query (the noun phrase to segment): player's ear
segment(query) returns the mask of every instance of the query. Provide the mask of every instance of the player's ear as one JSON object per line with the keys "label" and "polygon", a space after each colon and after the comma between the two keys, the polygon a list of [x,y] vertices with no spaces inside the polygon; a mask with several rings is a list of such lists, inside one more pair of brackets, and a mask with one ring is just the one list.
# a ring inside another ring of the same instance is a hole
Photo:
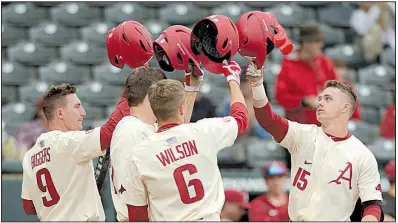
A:
{"label": "player's ear", "polygon": [[344,114],[349,112],[350,110],[350,104],[348,103],[344,103],[341,109],[341,113]]}
{"label": "player's ear", "polygon": [[62,108],[59,108],[55,110],[55,116],[60,119],[63,120],[64,120],[65,116],[64,117],[64,112]]}
{"label": "player's ear", "polygon": [[183,116],[184,115],[185,105],[183,104],[182,103],[179,107],[178,111],[181,116]]}

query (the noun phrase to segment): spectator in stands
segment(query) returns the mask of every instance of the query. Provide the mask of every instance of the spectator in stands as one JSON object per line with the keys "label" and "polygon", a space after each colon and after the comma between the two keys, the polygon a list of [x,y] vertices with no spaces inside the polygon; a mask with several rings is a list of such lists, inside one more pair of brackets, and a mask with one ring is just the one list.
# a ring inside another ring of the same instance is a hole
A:
{"label": "spectator in stands", "polygon": [[36,108],[37,110],[35,115],[32,121],[24,124],[20,127],[17,133],[16,137],[17,147],[22,150],[25,150],[30,148],[33,146],[37,139],[37,137],[48,130],[48,126],[47,121],[44,115],[43,110],[42,102],[42,98],[39,98],[36,103]]}
{"label": "spectator in stands", "polygon": [[[251,87],[247,79],[243,78],[242,77],[240,87],[246,103],[248,110],[250,121],[249,119],[249,124],[248,128],[244,134],[239,136],[238,139],[241,139],[252,136],[252,137],[256,137],[260,139],[270,139],[271,135],[259,125],[255,117],[253,108],[252,103],[253,100]],[[228,116],[230,107],[229,98],[222,107],[219,116]]]}
{"label": "spectator in stands", "polygon": [[251,202],[251,206],[249,210],[249,221],[262,222],[289,221],[288,210],[288,204],[289,198],[288,194],[285,190],[285,187],[288,181],[287,173],[288,171],[286,166],[283,162],[277,161],[273,161],[266,165],[264,169],[264,176],[268,191],[265,195],[260,196],[256,198]]}
{"label": "spectator in stands", "polygon": [[356,32],[360,37],[360,43],[364,54],[365,60],[369,61],[373,61],[378,57],[381,52],[383,45],[387,45],[394,49],[395,49],[395,32],[392,26],[390,19],[390,8],[387,2],[361,2],[359,9],[355,10],[352,14],[350,18],[350,25]]}
{"label": "spectator in stands", "polygon": [[300,43],[300,49],[294,51],[283,59],[280,73],[278,76],[276,84],[276,100],[285,110],[286,118],[292,121],[304,124],[319,124],[316,118],[315,112],[318,102],[317,97],[326,82],[327,81],[336,79],[333,62],[325,55],[322,52],[324,37],[320,29],[319,25],[310,24],[301,26],[299,39]]}
{"label": "spectator in stands", "polygon": [[246,210],[250,208],[249,199],[249,195],[245,192],[240,190],[234,189],[229,189],[225,190],[225,202],[220,215],[221,221],[236,221],[234,222],[240,221],[243,216],[245,215],[246,211]]}
{"label": "spectator in stands", "polygon": [[[335,68],[336,79],[340,81],[354,89],[354,84],[349,81],[347,76],[348,74],[348,70],[346,65],[344,61],[342,60],[333,60]],[[358,99],[357,101],[356,108],[351,118],[351,120],[359,120],[361,119],[360,108],[360,103]]]}
{"label": "spectator in stands", "polygon": [[396,169],[395,160],[391,160],[386,166],[384,170],[387,177],[389,181],[390,185],[388,192],[384,193],[383,194],[383,201],[382,203],[385,216],[384,221],[395,221],[396,215],[396,208],[395,187]]}
{"label": "spectator in stands", "polygon": [[211,118],[216,117],[216,114],[215,107],[211,101],[206,97],[199,94],[197,94],[195,101],[191,119],[191,122],[195,122],[204,118]]}
{"label": "spectator in stands", "polygon": [[395,123],[396,117],[396,105],[394,104],[395,100],[395,93],[396,95],[395,88],[395,76],[392,80],[393,89],[394,89],[393,93],[394,101],[393,99],[393,104],[388,107],[387,108],[384,114],[383,118],[380,123],[380,135],[385,138],[393,140],[395,140],[396,128],[396,121]]}

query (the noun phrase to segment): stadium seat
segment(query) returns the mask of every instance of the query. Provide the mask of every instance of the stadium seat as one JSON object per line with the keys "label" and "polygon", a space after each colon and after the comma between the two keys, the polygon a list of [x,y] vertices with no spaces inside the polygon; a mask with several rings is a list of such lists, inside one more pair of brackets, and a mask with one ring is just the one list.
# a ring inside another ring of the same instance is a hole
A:
{"label": "stadium seat", "polygon": [[228,84],[226,80],[224,75],[222,74],[215,74],[208,72],[210,71],[204,70],[205,75],[204,82],[221,87],[229,89],[228,88]]}
{"label": "stadium seat", "polygon": [[90,120],[90,121],[102,119],[104,118],[104,110],[103,108],[99,106],[91,105],[90,103],[81,101],[81,103],[86,112],[86,117],[85,115],[84,120]]}
{"label": "stadium seat", "polygon": [[70,61],[77,64],[82,65],[100,64],[100,63],[104,62],[106,56],[106,52],[105,48],[103,48],[93,45],[88,44],[87,42],[81,41],[75,41],[62,47],[60,51],[61,51],[61,58],[64,60]]}
{"label": "stadium seat", "polygon": [[163,31],[169,27],[171,25],[169,24],[168,24],[164,21],[153,20],[149,20],[143,23],[143,24],[148,30],[152,35],[154,41],[155,40],[158,38],[162,31]]}
{"label": "stadium seat", "polygon": [[362,106],[377,108],[385,107],[393,103],[393,101],[391,93],[387,91],[383,91],[382,89],[372,86],[363,85],[359,84],[356,84],[355,87],[360,102]]}
{"label": "stadium seat", "polygon": [[59,5],[61,3],[59,2],[43,1],[37,1],[33,3],[35,4],[35,5],[43,7],[54,7]]}
{"label": "stadium seat", "polygon": [[242,163],[246,161],[246,150],[245,146],[242,143],[236,142],[230,147],[228,147],[223,149],[219,151],[217,155],[218,164],[232,166],[235,164]]}
{"label": "stadium seat", "polygon": [[173,3],[171,4],[170,4],[166,7],[160,9],[159,14],[161,20],[173,25],[190,25],[195,23],[199,20],[205,17],[210,15],[206,9],[200,8],[196,6],[192,5],[192,3]]}
{"label": "stadium seat", "polygon": [[36,7],[33,3],[29,2],[23,3],[24,2],[20,2],[16,3],[12,3],[6,6],[2,6],[2,16],[3,22],[11,24],[15,26],[22,26],[26,27],[33,26],[44,20],[48,17],[48,13],[45,8]]}
{"label": "stadium seat", "polygon": [[[284,55],[282,54],[278,48],[273,48],[275,49],[271,52],[272,53],[266,56],[271,60],[269,61],[272,61],[274,63],[281,64],[283,59],[284,59]],[[299,49],[299,45],[295,42],[292,39],[293,47],[294,49],[292,50]]]}
{"label": "stadium seat", "polygon": [[110,2],[104,1],[89,1],[91,2],[87,2],[89,6],[98,7],[105,7],[111,5],[116,3],[111,1]]}
{"label": "stadium seat", "polygon": [[136,2],[132,3],[133,2],[121,2],[109,6],[105,8],[105,20],[113,23],[117,25],[125,21],[132,20],[140,22],[144,22],[149,19],[154,17],[154,13],[151,9],[144,7],[143,6]]}
{"label": "stadium seat", "polygon": [[359,80],[361,84],[368,85],[376,85],[382,88],[387,89],[391,89],[392,85],[391,84],[392,79],[395,77],[395,69],[393,69],[387,66],[385,66],[378,64],[374,64],[367,67],[361,68],[360,68],[358,72],[359,76]]}
{"label": "stadium seat", "polygon": [[361,107],[360,112],[361,110],[361,119],[366,122],[374,125],[378,125],[379,123],[379,114],[377,109],[368,107]]}
{"label": "stadium seat", "polygon": [[329,4],[331,3],[321,1],[301,1],[297,2],[297,4],[308,7],[318,7],[327,6],[325,5]]}
{"label": "stadium seat", "polygon": [[265,165],[268,161],[277,160],[284,160],[285,154],[283,150],[284,149],[280,147],[271,140],[267,141],[259,141],[248,144],[248,148],[247,146],[248,152],[248,163],[252,168],[264,167]]}
{"label": "stadium seat", "polygon": [[19,94],[21,102],[32,104],[36,104],[37,100],[48,90],[50,86],[46,82],[40,81],[35,81],[31,83],[31,84],[19,87]]}
{"label": "stadium seat", "polygon": [[57,57],[57,52],[55,48],[46,47],[39,45],[41,44],[36,44],[32,42],[20,42],[18,44],[8,48],[8,54],[9,58],[11,61],[15,61],[23,64],[35,66],[47,64],[51,59]]}
{"label": "stadium seat", "polygon": [[34,71],[30,68],[26,67],[21,64],[14,62],[3,60],[2,65],[2,85],[23,85],[28,83],[31,82],[34,77]]}
{"label": "stadium seat", "polygon": [[228,88],[224,88],[208,83],[202,83],[201,88],[201,94],[202,94],[211,100],[213,104],[218,106],[223,104],[225,98],[228,94]]}
{"label": "stadium seat", "polygon": [[48,83],[58,84],[63,83],[78,84],[90,80],[90,68],[87,66],[79,66],[63,61],[54,61],[39,68],[39,73],[40,79]]}
{"label": "stadium seat", "polygon": [[[270,8],[276,4],[277,4],[277,2],[265,1],[244,1],[244,4],[250,7],[255,8]],[[266,11],[268,10],[263,10]]]}
{"label": "stadium seat", "polygon": [[167,6],[170,3],[167,1],[140,1],[139,4],[145,6],[145,7],[154,8],[159,8]]}
{"label": "stadium seat", "polygon": [[109,63],[106,62],[106,63],[96,66],[93,68],[93,72],[94,80],[95,80],[102,83],[106,83],[114,85],[124,85],[126,79],[128,75],[131,71],[130,67],[126,65],[123,69],[120,69],[115,67]]}
{"label": "stadium seat", "polygon": [[230,3],[226,3],[221,5],[217,7],[212,9],[211,14],[216,15],[224,15],[228,17],[236,23],[241,15],[249,11],[251,11],[251,9],[242,2],[241,3],[237,2],[232,2]]}
{"label": "stadium seat", "polygon": [[32,27],[29,31],[29,35],[31,40],[36,43],[46,46],[51,47],[57,47],[70,42],[75,38],[76,38],[76,34],[75,30],[70,28],[64,27],[62,25],[58,25],[52,22],[46,22],[42,23],[36,27]]}
{"label": "stadium seat", "polygon": [[6,86],[2,85],[1,92],[1,104],[2,106],[9,103],[17,101],[18,95],[18,88],[14,86]]}
{"label": "stadium seat", "polygon": [[90,26],[82,27],[81,30],[81,34],[83,41],[84,41],[90,44],[97,45],[103,47],[106,45],[107,34],[108,30],[112,29],[112,28],[116,27],[116,25],[112,23],[96,22],[95,23],[88,25]]}
{"label": "stadium seat", "polygon": [[264,82],[267,84],[274,85],[275,87],[276,80],[279,74],[281,69],[281,65],[278,63],[272,63],[267,61],[265,65],[264,66]]}
{"label": "stadium seat", "polygon": [[372,125],[363,121],[349,121],[348,124],[348,129],[350,133],[359,139],[362,143],[367,144],[374,142],[379,136],[379,129],[377,125]]}
{"label": "stadium seat", "polygon": [[379,138],[379,139],[373,142],[369,145],[368,146],[369,150],[373,153],[379,163],[384,164],[388,163],[392,158],[393,160],[395,156],[396,148],[395,141],[390,140],[383,138]]}
{"label": "stadium seat", "polygon": [[355,69],[352,69],[348,68],[347,71],[345,79],[348,81],[350,81],[352,83],[357,83],[358,81],[357,73]]}
{"label": "stadium seat", "polygon": [[334,60],[337,59],[342,59],[349,67],[358,68],[364,65],[365,63],[363,55],[358,45],[352,44],[340,44],[325,49],[325,54]]}
{"label": "stadium seat", "polygon": [[90,82],[81,86],[77,89],[77,93],[82,101],[84,101],[94,105],[101,106],[106,106],[110,104],[114,104],[116,100],[121,97],[122,91],[123,93],[123,87],[119,87],[98,83],[100,82]]}
{"label": "stadium seat", "polygon": [[353,6],[347,3],[338,4],[334,4],[332,3],[325,7],[318,10],[318,16],[321,22],[332,26],[345,27],[349,27],[350,25],[348,21],[349,21],[351,15],[354,10]]}
{"label": "stadium seat", "polygon": [[192,3],[197,6],[204,8],[211,8],[216,7],[224,3],[225,2],[213,1],[193,1]]}
{"label": "stadium seat", "polygon": [[115,102],[114,105],[108,106],[106,107],[105,112],[105,117],[107,118],[111,116],[111,115],[114,111],[117,105]]}
{"label": "stadium seat", "polygon": [[12,26],[8,24],[4,23],[2,23],[2,28],[1,45],[2,47],[9,46],[10,46],[17,43],[21,40],[23,40],[27,38],[27,33],[25,28],[18,27]]}
{"label": "stadium seat", "polygon": [[100,11],[98,8],[90,7],[87,3],[83,2],[66,2],[68,3],[63,3],[56,7],[51,8],[51,15],[53,20],[65,26],[77,27],[86,26],[90,24],[95,21],[98,21],[100,18]]}
{"label": "stadium seat", "polygon": [[387,50],[383,50],[381,57],[384,64],[386,64],[395,68],[396,66],[396,55],[395,50],[394,50],[390,48],[385,49]]}
{"label": "stadium seat", "polygon": [[321,24],[320,27],[320,28],[323,33],[325,38],[324,40],[325,46],[332,46],[337,44],[341,44],[345,43],[345,35],[343,30],[338,28],[334,28],[329,26],[325,24]]}
{"label": "stadium seat", "polygon": [[19,103],[10,103],[2,107],[2,118],[5,123],[20,123],[30,121],[33,119],[36,112],[36,108],[30,104],[23,103],[17,102]]}
{"label": "stadium seat", "polygon": [[268,11],[273,12],[276,17],[282,26],[287,27],[296,27],[302,24],[308,23],[314,21],[315,21],[315,12],[314,10],[309,8],[305,8],[295,4],[279,4],[269,9]]}

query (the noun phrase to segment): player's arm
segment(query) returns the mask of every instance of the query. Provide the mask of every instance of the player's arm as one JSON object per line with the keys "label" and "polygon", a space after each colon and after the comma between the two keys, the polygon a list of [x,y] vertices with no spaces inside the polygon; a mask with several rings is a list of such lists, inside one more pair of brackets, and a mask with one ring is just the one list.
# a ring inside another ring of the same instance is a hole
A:
{"label": "player's arm", "polygon": [[122,200],[127,206],[128,212],[128,221],[139,222],[145,221],[149,221],[148,214],[148,207],[147,194],[146,189],[141,179],[138,169],[136,165],[131,159],[125,158],[126,168],[121,168],[125,170],[125,176],[120,179],[121,184],[120,186],[119,193]]}
{"label": "player's arm", "polygon": [[363,207],[363,214],[362,221],[382,221],[384,217],[382,207],[381,208],[382,195],[380,181],[380,175],[378,171],[378,167],[376,159],[369,150],[365,157],[360,165],[360,170],[358,182],[359,195],[361,199]]}
{"label": "player's arm", "polygon": [[[30,215],[34,215],[37,214],[36,211],[34,204],[29,193],[27,188],[28,188],[27,182],[28,176],[27,176],[25,171],[23,171],[22,190],[21,195],[23,208],[26,214]],[[23,168],[25,168],[24,166]]]}
{"label": "player's arm", "polygon": [[185,109],[184,114],[185,114],[184,118],[185,123],[189,123],[191,118],[195,101],[197,95],[200,91],[201,82],[202,82],[204,75],[204,71],[191,64],[189,64],[189,68],[185,71],[185,79],[184,83],[185,89],[185,101],[184,105]]}

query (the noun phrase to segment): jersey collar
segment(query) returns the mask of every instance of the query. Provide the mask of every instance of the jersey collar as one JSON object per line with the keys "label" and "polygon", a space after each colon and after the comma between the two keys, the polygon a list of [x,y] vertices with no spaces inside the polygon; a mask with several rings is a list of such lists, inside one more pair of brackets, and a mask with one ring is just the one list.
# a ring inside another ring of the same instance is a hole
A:
{"label": "jersey collar", "polygon": [[351,134],[348,132],[346,136],[341,138],[340,137],[336,137],[326,133],[325,134],[331,139],[335,142],[343,141],[351,137]]}
{"label": "jersey collar", "polygon": [[171,124],[167,124],[162,126],[158,128],[157,133],[165,131],[171,128],[180,125],[176,123],[169,123]]}

